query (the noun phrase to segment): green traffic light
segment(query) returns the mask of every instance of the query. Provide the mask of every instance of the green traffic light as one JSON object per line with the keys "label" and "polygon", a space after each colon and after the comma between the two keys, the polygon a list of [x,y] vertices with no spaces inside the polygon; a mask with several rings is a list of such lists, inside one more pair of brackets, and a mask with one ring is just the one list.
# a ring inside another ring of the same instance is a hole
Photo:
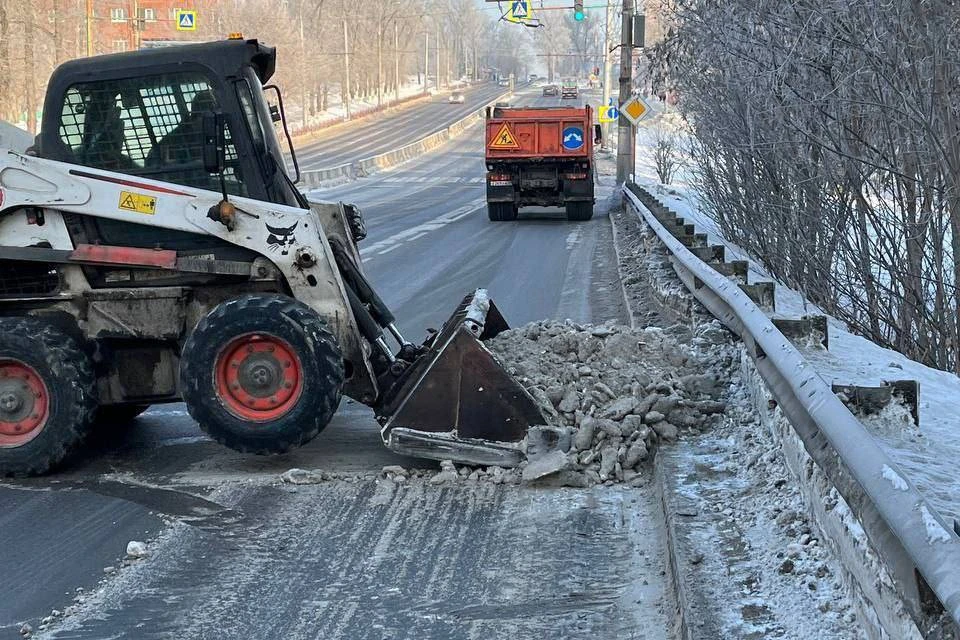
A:
{"label": "green traffic light", "polygon": [[583,11],[577,11],[575,12],[575,16],[574,16],[576,21],[581,21],[585,18]]}

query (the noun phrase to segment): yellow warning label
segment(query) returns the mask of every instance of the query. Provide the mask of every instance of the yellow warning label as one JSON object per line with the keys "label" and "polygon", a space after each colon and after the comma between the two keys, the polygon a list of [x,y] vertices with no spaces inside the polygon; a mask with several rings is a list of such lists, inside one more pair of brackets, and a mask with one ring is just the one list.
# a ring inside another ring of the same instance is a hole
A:
{"label": "yellow warning label", "polygon": [[155,213],[156,203],[157,199],[155,197],[132,192],[122,191],[120,195],[119,208],[121,209],[143,214],[152,215]]}
{"label": "yellow warning label", "polygon": [[490,149],[518,149],[521,148],[507,124],[504,123],[489,144]]}

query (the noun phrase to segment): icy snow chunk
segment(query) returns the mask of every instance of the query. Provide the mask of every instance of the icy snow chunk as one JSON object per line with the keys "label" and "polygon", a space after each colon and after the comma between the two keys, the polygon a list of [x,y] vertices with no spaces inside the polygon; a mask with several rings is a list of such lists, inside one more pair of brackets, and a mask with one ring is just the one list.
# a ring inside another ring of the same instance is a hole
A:
{"label": "icy snow chunk", "polygon": [[141,558],[147,556],[147,548],[146,544],[140,541],[131,541],[127,543],[126,552],[127,557],[134,558]]}
{"label": "icy snow chunk", "polygon": [[894,488],[900,491],[906,491],[908,488],[906,481],[890,467],[885,463],[882,468],[882,477],[887,480],[890,481]]}
{"label": "icy snow chunk", "polygon": [[939,522],[930,512],[925,505],[921,505],[920,508],[921,515],[926,529],[928,539],[931,544],[942,542],[946,543],[950,541],[950,535]]}

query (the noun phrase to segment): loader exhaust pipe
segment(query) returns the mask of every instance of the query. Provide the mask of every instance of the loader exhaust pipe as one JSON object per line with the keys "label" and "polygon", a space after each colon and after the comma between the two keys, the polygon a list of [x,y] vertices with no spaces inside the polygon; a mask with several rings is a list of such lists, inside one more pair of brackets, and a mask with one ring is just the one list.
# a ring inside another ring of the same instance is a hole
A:
{"label": "loader exhaust pipe", "polygon": [[466,464],[516,466],[524,459],[525,440],[529,427],[547,423],[535,400],[503,367],[483,342],[510,328],[483,288],[466,297],[438,332],[423,345],[421,354],[385,392],[375,409],[382,426],[381,435],[388,448],[403,454],[440,460],[449,459]]}

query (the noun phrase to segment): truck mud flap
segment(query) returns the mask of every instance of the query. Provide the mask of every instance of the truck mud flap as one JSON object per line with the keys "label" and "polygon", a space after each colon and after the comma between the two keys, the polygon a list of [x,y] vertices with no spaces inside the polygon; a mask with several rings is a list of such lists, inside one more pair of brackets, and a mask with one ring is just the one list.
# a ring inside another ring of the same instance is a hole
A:
{"label": "truck mud flap", "polygon": [[385,445],[399,453],[438,460],[448,459],[469,464],[514,466],[523,460],[524,442],[529,427],[546,422],[533,397],[507,372],[483,342],[510,328],[483,288],[466,297],[438,332],[424,345],[426,349],[391,390],[388,397],[376,410],[383,427],[381,433]]}

